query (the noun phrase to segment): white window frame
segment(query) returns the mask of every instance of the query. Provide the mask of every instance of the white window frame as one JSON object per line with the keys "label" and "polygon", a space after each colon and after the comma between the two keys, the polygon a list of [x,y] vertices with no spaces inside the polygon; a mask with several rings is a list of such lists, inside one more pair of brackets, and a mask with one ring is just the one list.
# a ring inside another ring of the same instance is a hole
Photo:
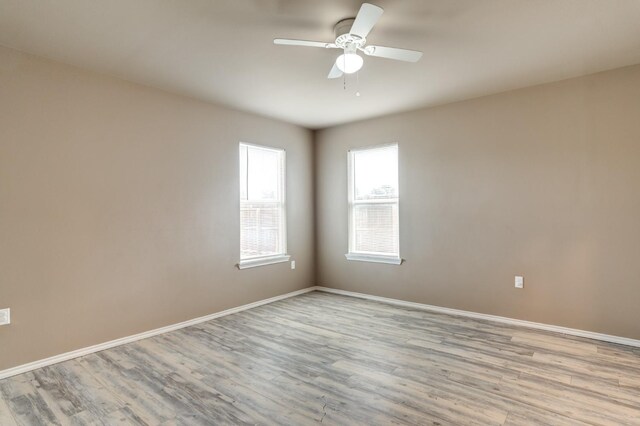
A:
{"label": "white window frame", "polygon": [[[396,198],[365,200],[355,200],[355,171],[353,166],[355,155],[358,152],[395,146],[398,151],[398,143],[392,143],[353,149],[348,151],[348,252],[345,256],[347,260],[390,264],[399,265],[404,261],[400,256],[399,249],[397,255],[392,255],[385,253],[355,251],[355,222],[354,206],[358,204],[382,204],[397,205],[398,223],[399,225],[399,201],[400,197],[399,188],[397,188],[398,193]],[[398,237],[398,248],[400,247],[399,235]]]}
{"label": "white window frame", "polygon": [[[239,269],[244,269],[273,264],[285,262],[289,261],[291,256],[287,254],[287,235],[286,204],[286,151],[283,149],[248,143],[240,142],[239,147],[239,151],[244,146],[248,148],[260,149],[268,151],[277,152],[280,156],[282,175],[280,181],[280,186],[278,189],[280,196],[280,207],[281,211],[280,218],[280,227],[281,253],[264,256],[254,256],[243,258],[240,251],[240,260],[237,265]],[[263,201],[248,201],[242,200],[241,192],[242,190],[239,186],[239,215],[241,212],[243,203],[259,204]],[[264,201],[265,204],[273,204],[273,201]],[[239,229],[239,241],[241,241],[241,229]],[[239,179],[239,183],[242,182],[238,173]]]}

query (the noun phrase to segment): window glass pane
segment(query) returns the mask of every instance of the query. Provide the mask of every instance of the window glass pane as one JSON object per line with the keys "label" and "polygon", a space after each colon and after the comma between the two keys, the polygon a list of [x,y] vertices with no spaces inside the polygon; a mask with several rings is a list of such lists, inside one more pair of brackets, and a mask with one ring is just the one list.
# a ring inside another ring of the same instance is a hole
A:
{"label": "window glass pane", "polygon": [[246,203],[242,203],[241,208],[241,258],[245,258],[270,255],[282,253],[280,237],[281,207],[279,203],[262,203],[256,204]]}
{"label": "window glass pane", "polygon": [[283,150],[265,148],[241,143],[240,148],[240,250],[241,260],[258,257],[286,254],[286,234],[284,192],[284,180],[285,154]]}
{"label": "window glass pane", "polygon": [[398,244],[399,240],[398,207],[397,203],[391,204],[356,204],[353,208],[354,219],[353,221],[354,231],[353,235],[355,239],[353,247],[355,252],[368,252],[388,254],[395,254],[399,253],[399,249]]}
{"label": "window glass pane", "polygon": [[279,191],[280,155],[280,151],[269,150],[248,146],[247,177],[248,182],[247,193],[249,201],[277,201],[280,197]]}
{"label": "window glass pane", "polygon": [[355,179],[354,196],[356,200],[395,198],[398,196],[398,169],[397,146],[390,146],[359,151],[355,151],[353,157],[353,168]]}
{"label": "window glass pane", "polygon": [[399,232],[398,149],[397,145],[352,151],[349,156],[350,167],[349,184],[350,219],[349,250],[353,253],[399,257]]}

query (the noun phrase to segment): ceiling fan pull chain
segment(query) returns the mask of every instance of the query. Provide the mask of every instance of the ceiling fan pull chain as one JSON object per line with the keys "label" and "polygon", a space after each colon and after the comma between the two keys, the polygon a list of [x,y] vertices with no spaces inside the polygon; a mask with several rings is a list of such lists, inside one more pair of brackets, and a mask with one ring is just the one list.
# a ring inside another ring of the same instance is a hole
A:
{"label": "ceiling fan pull chain", "polygon": [[359,87],[359,72],[356,72],[356,91],[355,96],[358,97],[360,96]]}
{"label": "ceiling fan pull chain", "polygon": [[[346,91],[346,73],[343,73],[343,90]],[[342,56],[343,62],[343,68],[346,69],[346,55],[343,54]],[[346,50],[344,50],[344,53],[346,53]]]}

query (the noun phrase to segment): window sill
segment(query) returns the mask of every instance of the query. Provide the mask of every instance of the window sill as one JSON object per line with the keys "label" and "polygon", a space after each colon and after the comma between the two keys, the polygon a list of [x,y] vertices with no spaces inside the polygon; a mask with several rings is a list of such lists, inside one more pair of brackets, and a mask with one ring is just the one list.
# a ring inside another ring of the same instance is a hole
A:
{"label": "window sill", "polygon": [[242,260],[237,265],[238,269],[244,269],[262,266],[279,263],[288,262],[291,256],[289,255],[278,255],[274,256],[264,257],[259,258]]}
{"label": "window sill", "polygon": [[403,259],[399,257],[391,256],[364,254],[349,253],[344,256],[348,259],[346,260],[368,262],[389,264],[400,265],[403,261]]}

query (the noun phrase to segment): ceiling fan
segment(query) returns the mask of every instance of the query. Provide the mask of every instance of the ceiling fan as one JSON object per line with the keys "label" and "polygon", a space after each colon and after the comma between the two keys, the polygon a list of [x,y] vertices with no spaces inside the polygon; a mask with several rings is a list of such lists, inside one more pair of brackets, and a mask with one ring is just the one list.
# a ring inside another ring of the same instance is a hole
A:
{"label": "ceiling fan", "polygon": [[342,20],[335,25],[334,30],[336,37],[335,42],[329,43],[313,41],[275,38],[273,44],[280,45],[305,46],[335,49],[343,49],[343,53],[338,57],[328,75],[329,79],[338,78],[345,74],[355,73],[362,68],[364,62],[362,56],[358,55],[358,51],[363,52],[365,55],[409,62],[416,62],[421,58],[423,53],[419,51],[372,45],[366,45],[366,38],[369,33],[382,14],[384,9],[368,3],[363,3],[356,17]]}

